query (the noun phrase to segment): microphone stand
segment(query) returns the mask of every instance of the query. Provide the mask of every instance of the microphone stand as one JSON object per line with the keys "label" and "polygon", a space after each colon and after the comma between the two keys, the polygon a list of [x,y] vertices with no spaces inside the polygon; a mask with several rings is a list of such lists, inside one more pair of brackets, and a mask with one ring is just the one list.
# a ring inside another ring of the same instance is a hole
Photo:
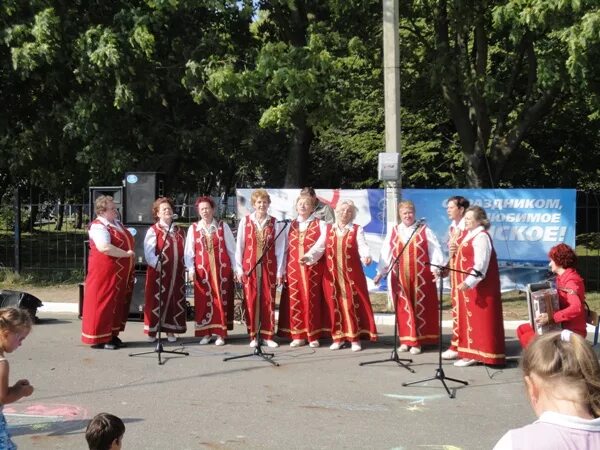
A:
{"label": "microphone stand", "polygon": [[[158,322],[157,343],[154,350],[150,351],[135,353],[130,353],[129,356],[131,357],[154,353],[158,353],[158,364],[163,365],[164,363],[161,357],[162,353],[189,356],[189,353],[182,350],[168,351],[163,349],[161,334],[162,328],[162,320],[163,286],[162,282],[163,274],[163,268],[162,259],[163,261],[165,247],[172,227],[174,222],[173,218],[167,230],[166,237],[160,250],[158,255],[158,259],[154,267],[154,270],[159,272],[159,285],[158,308]],[[174,238],[172,242],[176,242]],[[157,269],[159,265],[161,269]]]}
{"label": "microphone stand", "polygon": [[[422,383],[433,380],[438,380],[442,383],[450,398],[455,398],[455,395],[456,387],[451,392],[445,381],[446,379],[455,382],[460,383],[464,385],[468,385],[468,382],[463,380],[447,377],[442,366],[442,307],[443,303],[442,299],[443,293],[443,279],[440,275],[439,280],[439,320],[440,328],[438,350],[438,366],[434,376],[429,378],[408,383],[403,382],[401,386],[408,386]],[[474,273],[463,271],[446,266],[437,265],[430,263],[426,264],[444,271],[446,270],[481,277],[482,275],[480,272],[473,270]]]}
{"label": "microphone stand", "polygon": [[256,341],[256,346],[253,352],[251,353],[224,358],[223,361],[227,361],[255,356],[259,357],[275,366],[279,366],[279,363],[273,361],[274,353],[262,352],[262,340],[260,336],[261,323],[262,293],[262,264],[263,260],[284,230],[286,229],[289,222],[285,221],[283,226],[272,241],[267,244],[261,255],[252,268],[247,272],[246,276],[248,277],[254,272],[256,272],[257,294],[255,304],[255,310],[254,314],[255,318],[255,323],[254,338]]}
{"label": "microphone stand", "polygon": [[[398,341],[399,327],[397,313],[398,304],[397,306],[398,295],[397,294],[393,300],[394,332],[394,347],[389,358],[385,359],[358,363],[361,366],[384,362],[395,362],[400,366],[414,373],[416,372],[404,362],[412,363],[413,359],[399,358],[398,351]],[[419,228],[423,224],[417,222],[417,224],[400,252],[392,262],[389,268],[381,278],[386,278],[395,267],[399,273],[399,262],[401,257]],[[398,289],[401,289],[400,284]]]}

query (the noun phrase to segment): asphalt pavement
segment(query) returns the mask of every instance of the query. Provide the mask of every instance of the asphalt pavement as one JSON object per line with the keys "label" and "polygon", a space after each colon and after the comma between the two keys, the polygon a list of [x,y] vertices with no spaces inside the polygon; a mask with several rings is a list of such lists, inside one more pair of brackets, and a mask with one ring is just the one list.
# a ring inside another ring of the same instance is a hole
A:
{"label": "asphalt pavement", "polygon": [[[519,347],[512,331],[507,332],[508,365],[504,369],[481,366],[457,368],[450,362],[443,362],[443,376],[468,381],[467,385],[445,380],[455,398],[450,398],[439,378],[405,387],[401,384],[439,376],[437,348],[428,349],[420,355],[399,354],[414,361],[408,365],[415,373],[389,360],[392,353],[393,327],[378,325],[381,336],[379,343],[365,343],[363,351],[329,350],[330,341],[323,340],[320,348],[291,348],[285,343],[273,352],[278,368],[256,356],[223,362],[226,357],[252,353],[244,327],[238,324],[224,347],[200,346],[191,333],[173,345],[163,340],[163,350],[189,351],[189,356],[157,352],[155,344],[145,342],[142,322],[130,322],[121,337],[129,347],[117,350],[95,350],[80,343],[80,322],[75,313],[39,311],[40,322],[18,350],[10,355],[10,382],[27,377],[35,389],[33,396],[5,406],[4,410],[14,441],[23,449],[86,449],[84,433],[88,420],[98,412],[108,411],[122,418],[127,426],[123,449],[489,449],[510,428],[524,425],[536,419],[527,402],[518,363]],[[388,361],[362,366],[358,364],[380,359]],[[129,354],[145,351],[149,354],[135,356]],[[444,329],[446,341],[450,330]]]}

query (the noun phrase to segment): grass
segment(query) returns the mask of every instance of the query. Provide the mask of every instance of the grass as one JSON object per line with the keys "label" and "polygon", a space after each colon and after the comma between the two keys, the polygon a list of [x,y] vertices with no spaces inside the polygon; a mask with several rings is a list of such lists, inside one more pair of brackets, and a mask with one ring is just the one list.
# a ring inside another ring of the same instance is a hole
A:
{"label": "grass", "polygon": [[[521,291],[510,291],[502,294],[503,313],[505,320],[527,320],[528,316],[526,296],[525,292]],[[374,312],[387,313],[393,312],[387,306],[387,293],[372,293],[370,297]],[[600,312],[600,292],[586,292],[586,301],[590,309],[594,311]],[[445,294],[443,300],[443,315],[449,317],[450,307],[450,300],[449,295]]]}
{"label": "grass", "polygon": [[58,284],[75,284],[80,282],[84,279],[83,269],[64,269],[60,270],[54,269],[47,269],[30,272],[25,272],[18,274],[9,269],[0,268],[0,287],[5,289],[24,290],[29,287],[36,287],[55,286]]}

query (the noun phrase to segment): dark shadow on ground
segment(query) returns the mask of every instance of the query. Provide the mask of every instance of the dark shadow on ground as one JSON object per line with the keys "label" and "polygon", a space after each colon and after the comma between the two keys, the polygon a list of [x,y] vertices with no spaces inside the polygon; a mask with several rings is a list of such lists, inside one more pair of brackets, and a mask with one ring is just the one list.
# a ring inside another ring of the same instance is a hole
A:
{"label": "dark shadow on ground", "polygon": [[72,320],[68,320],[52,318],[41,318],[37,317],[36,320],[36,325],[56,325],[72,323],[74,321]]}
{"label": "dark shadow on ground", "polygon": [[[52,436],[71,434],[85,431],[90,419],[80,420],[64,420],[58,419],[54,421],[49,421],[42,417],[30,416],[32,417],[19,416],[19,420],[25,420],[32,421],[39,418],[39,421],[31,423],[13,426],[9,426],[9,432],[13,437],[25,435],[29,435],[42,434]],[[132,418],[121,418],[125,424],[139,422],[144,419]]]}

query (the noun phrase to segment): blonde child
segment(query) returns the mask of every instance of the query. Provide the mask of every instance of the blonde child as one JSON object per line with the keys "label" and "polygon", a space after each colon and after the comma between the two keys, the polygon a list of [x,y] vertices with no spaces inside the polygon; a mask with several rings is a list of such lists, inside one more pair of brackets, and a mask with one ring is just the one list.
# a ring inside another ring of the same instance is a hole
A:
{"label": "blonde child", "polygon": [[570,449],[585,450],[600,449],[600,367],[597,356],[584,338],[567,329],[537,337],[523,352],[522,367],[526,386],[531,406],[539,419],[532,424],[507,432],[495,446],[493,450],[516,449]]}
{"label": "blonde child", "polygon": [[9,307],[0,309],[0,448],[5,449],[16,449],[17,447],[12,441],[8,432],[5,418],[1,410],[4,405],[15,402],[23,397],[29,396],[33,393],[34,387],[25,379],[18,380],[13,386],[9,386],[9,364],[4,353],[11,353],[17,349],[28,335],[31,329],[33,323],[31,317],[27,311],[21,309]]}

